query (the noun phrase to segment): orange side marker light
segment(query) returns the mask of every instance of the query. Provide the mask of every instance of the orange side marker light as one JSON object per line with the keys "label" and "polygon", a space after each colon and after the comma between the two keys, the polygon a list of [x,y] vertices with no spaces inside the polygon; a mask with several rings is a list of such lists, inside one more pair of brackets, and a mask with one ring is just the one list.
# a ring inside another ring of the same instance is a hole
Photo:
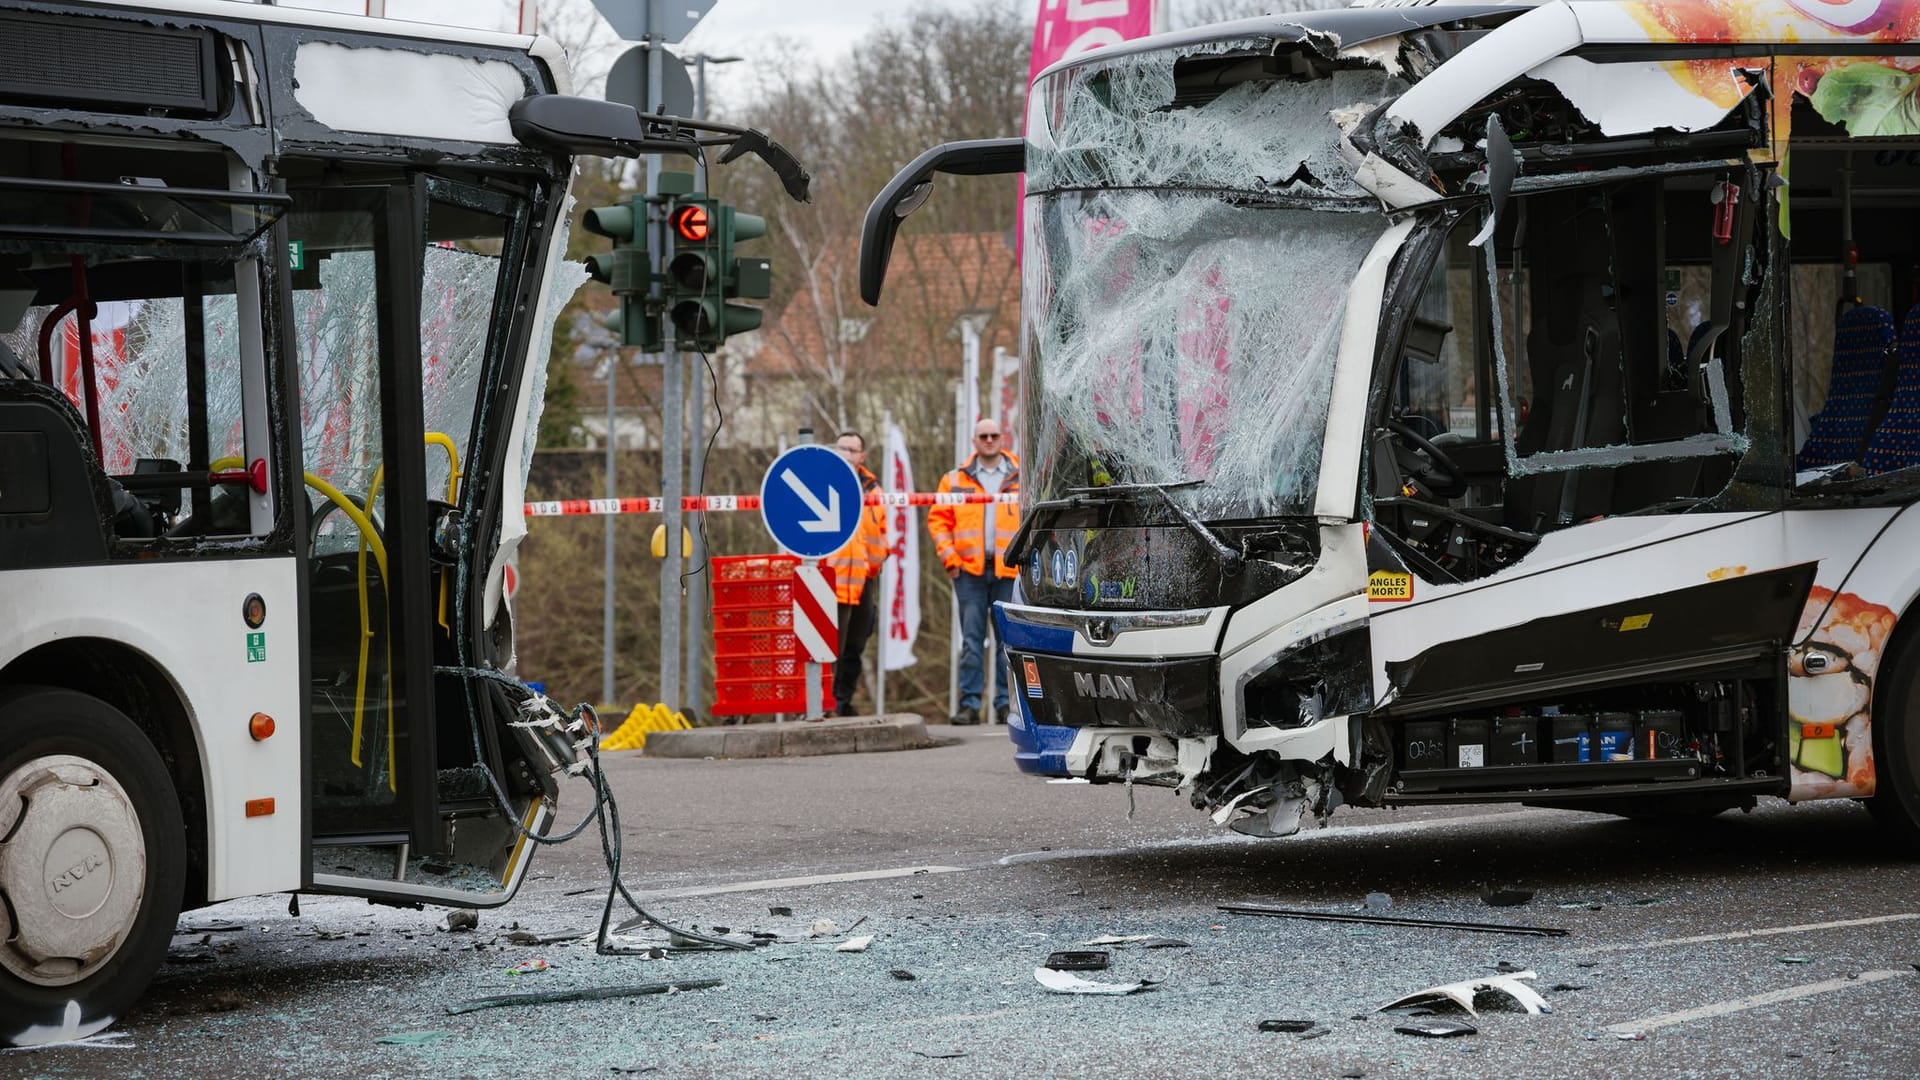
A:
{"label": "orange side marker light", "polygon": [[275,733],[276,723],[270,715],[256,711],[251,717],[249,723],[249,733],[255,741],[263,741],[269,738]]}
{"label": "orange side marker light", "polygon": [[266,798],[248,800],[245,804],[245,813],[248,818],[267,816],[274,814],[275,810],[275,800],[270,797]]}

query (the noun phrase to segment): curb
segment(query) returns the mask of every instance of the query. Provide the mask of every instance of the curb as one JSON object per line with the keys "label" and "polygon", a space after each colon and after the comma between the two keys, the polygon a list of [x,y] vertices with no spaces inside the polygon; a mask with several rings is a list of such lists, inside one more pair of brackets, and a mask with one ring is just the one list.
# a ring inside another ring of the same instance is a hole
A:
{"label": "curb", "polygon": [[890,714],[885,716],[835,718],[817,722],[787,722],[656,732],[647,739],[644,754],[651,758],[754,758],[791,757],[917,749],[939,745],[928,734],[923,720],[916,714]]}

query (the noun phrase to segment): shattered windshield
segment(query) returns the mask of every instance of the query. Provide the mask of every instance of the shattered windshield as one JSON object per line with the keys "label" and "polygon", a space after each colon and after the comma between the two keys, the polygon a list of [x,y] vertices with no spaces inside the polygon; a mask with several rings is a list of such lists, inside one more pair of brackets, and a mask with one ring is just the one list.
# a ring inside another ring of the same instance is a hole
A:
{"label": "shattered windshield", "polygon": [[1036,88],[1030,124],[1023,291],[1031,335],[1027,489],[1044,501],[1076,489],[1122,484],[1162,484],[1187,509],[1207,520],[1311,513],[1348,287],[1388,222],[1371,208],[1336,155],[1340,131],[1333,115],[1367,109],[1392,83],[1382,70],[1339,70],[1326,77],[1242,82],[1193,105],[1177,85],[1174,53],[1125,58],[1104,69],[1063,71]]}

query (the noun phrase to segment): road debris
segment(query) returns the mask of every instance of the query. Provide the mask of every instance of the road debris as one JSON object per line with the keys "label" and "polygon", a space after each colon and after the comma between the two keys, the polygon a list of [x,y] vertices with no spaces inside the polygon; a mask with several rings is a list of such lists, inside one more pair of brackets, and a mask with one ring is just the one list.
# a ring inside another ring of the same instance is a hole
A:
{"label": "road debris", "polygon": [[1191,948],[1189,941],[1156,935],[1107,935],[1079,942],[1083,946],[1115,946],[1137,944],[1146,949],[1167,948]]}
{"label": "road debris", "polygon": [[1567,929],[1505,924],[1498,924],[1328,912],[1283,908],[1254,904],[1221,904],[1218,909],[1232,914],[1253,915],[1387,926],[1397,926],[1539,936],[1568,936]]}
{"label": "road debris", "polygon": [[1107,970],[1110,960],[1110,955],[1107,951],[1091,950],[1066,950],[1049,953],[1043,967],[1056,971],[1092,971]]}
{"label": "road debris", "polygon": [[587,937],[592,931],[576,929],[550,933],[538,933],[522,930],[513,931],[507,935],[508,942],[515,945],[528,946],[546,945],[572,941]]}
{"label": "road debris", "polygon": [[514,965],[506,970],[506,975],[515,976],[546,971],[550,970],[550,965],[545,959],[536,957]]}
{"label": "road debris", "polygon": [[790,916],[794,913],[790,906],[775,905],[768,908],[769,914],[773,916]]}
{"label": "road debris", "polygon": [[866,951],[874,939],[874,935],[864,935],[857,937],[851,938],[835,946],[833,951],[845,953],[858,953]]}
{"label": "road debris", "polygon": [[1387,1011],[1402,1007],[1435,1004],[1442,1000],[1450,1000],[1472,1014],[1477,1015],[1474,1003],[1478,994],[1496,992],[1508,995],[1521,1005],[1528,1014],[1535,1015],[1552,1012],[1552,1007],[1533,987],[1522,981],[1538,977],[1531,969],[1518,972],[1434,986],[1403,997],[1380,1007],[1377,1011]]}
{"label": "road debris", "polygon": [[832,919],[821,918],[815,920],[810,926],[807,937],[825,937],[837,934],[839,929]]}
{"label": "road debris", "polygon": [[913,972],[905,969],[892,969],[889,973],[894,979],[902,981],[916,981],[917,977]]}
{"label": "road debris", "polygon": [[1296,1037],[1296,1041],[1307,1041],[1323,1037],[1331,1033],[1331,1028],[1323,1026],[1317,1026],[1307,1031],[1299,1033]]}
{"label": "road debris", "polygon": [[454,1037],[454,1033],[442,1030],[420,1030],[416,1031],[402,1032],[380,1037],[375,1040],[376,1044],[406,1046],[426,1046]]}
{"label": "road debris", "polygon": [[1813,958],[1798,956],[1781,956],[1778,961],[1787,964],[1809,964],[1813,962]]}
{"label": "road debris", "polygon": [[593,1000],[602,1000],[715,988],[723,984],[719,979],[693,979],[674,981],[585,988],[532,993],[503,995],[474,999],[446,1007],[448,1015],[458,1015],[498,1007],[536,1005]]}
{"label": "road debris", "polygon": [[1261,1019],[1257,1024],[1257,1029],[1262,1032],[1289,1033],[1299,1034],[1309,1032],[1317,1026],[1317,1021],[1309,1019],[1276,1019]]}
{"label": "road debris", "polygon": [[954,1059],[968,1056],[966,1051],[948,1051],[940,1052],[917,1050],[910,1051],[923,1058],[936,1059]]}
{"label": "road debris", "polygon": [[231,921],[211,921],[209,922],[188,923],[179,925],[175,931],[176,935],[191,934],[220,933],[245,931],[246,926],[240,923]]}
{"label": "road debris", "polygon": [[1446,1038],[1477,1034],[1477,1028],[1468,1023],[1440,1018],[1414,1020],[1397,1025],[1394,1030],[1399,1033],[1431,1038]]}
{"label": "road debris", "polygon": [[478,912],[470,909],[456,909],[448,912],[439,929],[449,932],[465,932],[475,930],[478,925]]}
{"label": "road debris", "polygon": [[1489,887],[1482,890],[1482,901],[1489,906],[1500,907],[1508,907],[1524,905],[1530,902],[1535,896],[1535,890],[1511,887]]}
{"label": "road debris", "polygon": [[1390,909],[1393,903],[1392,895],[1382,892],[1369,892],[1363,902],[1363,909],[1370,913],[1379,913]]}
{"label": "road debris", "polygon": [[1070,973],[1042,967],[1035,969],[1034,974],[1037,981],[1050,992],[1066,994],[1119,996],[1137,993],[1155,985],[1155,981],[1147,980],[1121,984],[1101,983],[1083,979]]}

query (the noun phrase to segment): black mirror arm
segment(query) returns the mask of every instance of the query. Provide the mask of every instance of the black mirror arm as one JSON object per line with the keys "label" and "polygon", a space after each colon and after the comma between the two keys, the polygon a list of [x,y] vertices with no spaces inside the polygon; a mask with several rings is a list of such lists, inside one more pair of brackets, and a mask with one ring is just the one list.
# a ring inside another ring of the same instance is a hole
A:
{"label": "black mirror arm", "polygon": [[870,206],[863,222],[860,257],[860,288],[862,299],[871,306],[878,305],[899,224],[926,197],[922,187],[930,184],[936,172],[957,175],[1001,175],[1023,172],[1025,163],[1025,142],[1021,137],[942,143],[922,153],[893,177]]}
{"label": "black mirror arm", "polygon": [[749,152],[759,157],[776,173],[789,196],[802,203],[809,200],[810,175],[794,155],[764,133],[750,128],[659,114],[642,114],[625,104],[552,94],[535,94],[517,101],[509,110],[509,125],[516,139],[525,146],[562,154],[628,157],[673,153],[700,159],[709,147],[726,147],[719,160],[723,165]]}

